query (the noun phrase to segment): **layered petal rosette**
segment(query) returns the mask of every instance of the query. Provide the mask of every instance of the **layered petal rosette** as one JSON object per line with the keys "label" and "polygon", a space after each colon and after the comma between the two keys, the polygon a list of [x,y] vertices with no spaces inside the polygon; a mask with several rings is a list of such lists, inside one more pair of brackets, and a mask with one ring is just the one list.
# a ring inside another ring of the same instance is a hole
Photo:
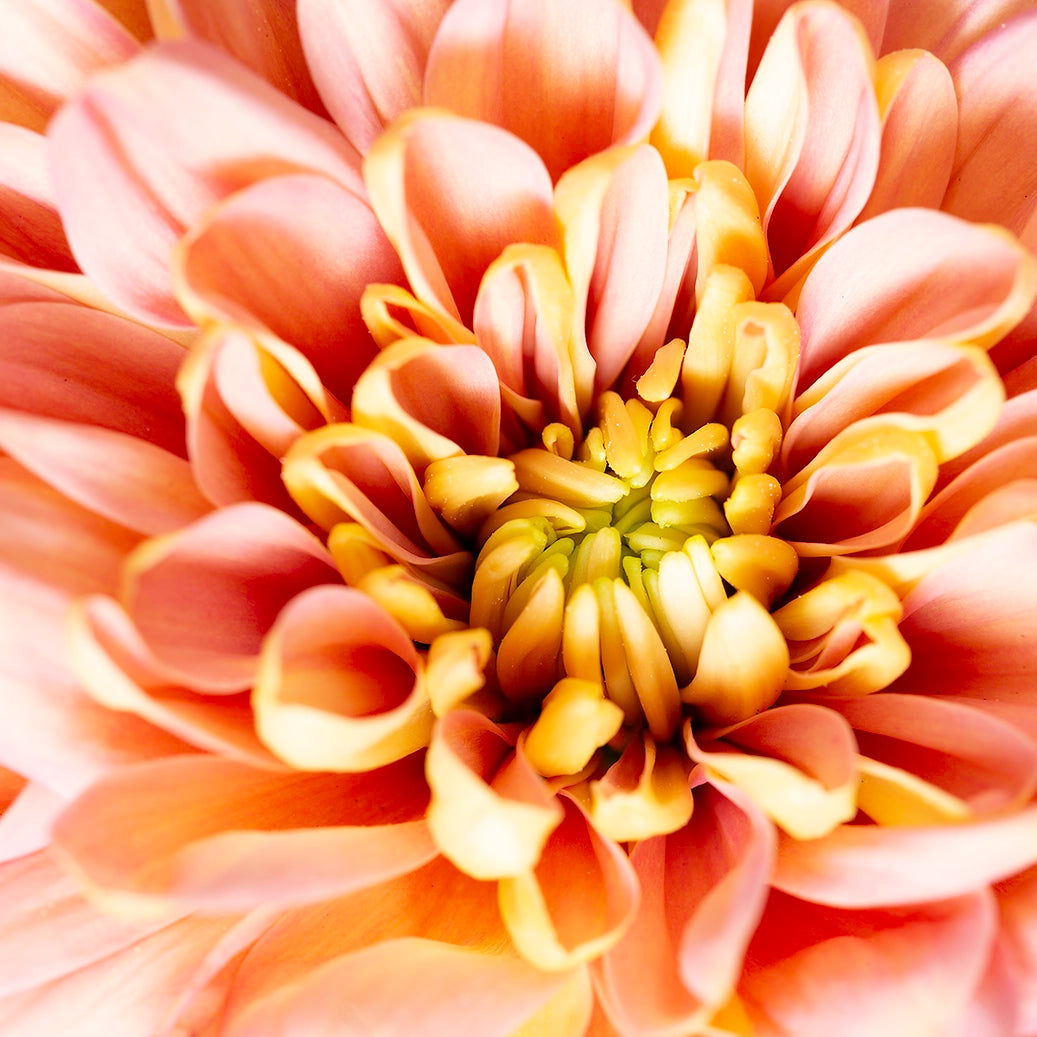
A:
{"label": "layered petal rosette", "polygon": [[343,1033],[489,1037],[873,1037],[1025,1037],[1037,1032],[1037,529],[1035,84],[1029,66],[1037,25],[1032,5],[620,0],[311,0],[116,2],[36,0],[0,13],[0,77],[0,423],[2,647],[0,670],[0,878],[4,883],[0,1031],[232,1037]]}

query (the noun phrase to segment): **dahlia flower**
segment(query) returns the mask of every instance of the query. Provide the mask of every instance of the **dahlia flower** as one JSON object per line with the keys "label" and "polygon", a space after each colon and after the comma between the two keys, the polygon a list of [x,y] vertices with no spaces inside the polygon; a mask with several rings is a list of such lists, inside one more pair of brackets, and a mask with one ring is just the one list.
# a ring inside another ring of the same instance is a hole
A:
{"label": "dahlia flower", "polygon": [[124,1037],[382,1035],[496,1037],[1026,1037],[1037,1033],[1037,264],[1037,7],[1024,1],[632,0],[10,0],[0,4],[0,582],[1,1034]]}

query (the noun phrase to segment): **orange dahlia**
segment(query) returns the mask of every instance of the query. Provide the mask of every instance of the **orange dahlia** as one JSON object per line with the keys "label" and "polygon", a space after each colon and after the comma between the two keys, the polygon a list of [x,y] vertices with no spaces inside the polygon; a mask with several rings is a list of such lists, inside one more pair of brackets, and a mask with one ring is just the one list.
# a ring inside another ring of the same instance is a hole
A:
{"label": "orange dahlia", "polygon": [[0,1034],[117,1037],[724,1037],[1033,1037],[1037,1032],[1037,227],[1037,10],[1032,3],[696,0],[14,0],[0,4],[0,757]]}

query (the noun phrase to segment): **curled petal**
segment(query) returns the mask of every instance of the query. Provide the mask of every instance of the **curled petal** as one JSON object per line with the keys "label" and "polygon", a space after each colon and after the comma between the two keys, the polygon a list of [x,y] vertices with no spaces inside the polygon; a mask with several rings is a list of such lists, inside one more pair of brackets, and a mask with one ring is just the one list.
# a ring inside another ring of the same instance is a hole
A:
{"label": "curled petal", "polygon": [[424,86],[424,103],[449,108],[465,116],[500,125],[536,148],[554,179],[589,155],[645,137],[656,118],[661,98],[661,76],[656,52],[644,30],[618,1],[573,0],[561,6],[546,0],[510,0],[505,4],[488,5],[479,0],[456,0],[442,20],[429,54]]}
{"label": "curled petal", "polygon": [[401,258],[405,273],[419,300],[447,317],[469,324],[481,277],[492,261],[511,243],[555,244],[556,232],[551,209],[551,180],[539,157],[521,141],[499,128],[434,110],[416,110],[401,117],[368,152],[363,170],[373,209]]}
{"label": "curled petal", "polygon": [[323,587],[298,595],[283,608],[264,642],[252,697],[259,737],[280,757],[297,769],[357,772],[391,763],[427,745],[433,717],[421,676],[420,658],[405,631],[385,610],[361,592],[351,588]]}
{"label": "curled petal", "polygon": [[484,880],[522,874],[536,866],[549,835],[562,820],[562,810],[542,778],[533,771],[521,750],[513,750],[512,736],[478,713],[468,710],[454,710],[440,719],[429,748],[426,770],[433,797],[428,814],[431,832],[442,852],[468,875]]}
{"label": "curled petal", "polygon": [[1014,326],[1029,309],[1037,282],[1035,263],[1016,241],[1000,229],[973,225],[946,214],[922,208],[887,212],[852,229],[827,251],[805,281],[796,311],[802,334],[802,360],[797,383],[802,390],[844,357],[864,345],[924,338],[944,338],[988,348]]}
{"label": "curled petal", "polygon": [[548,838],[536,866],[530,871],[500,880],[498,890],[501,915],[520,954],[541,968],[550,971],[566,970],[596,957],[615,944],[631,921],[639,896],[638,881],[625,852],[610,840],[600,835],[574,801],[563,795],[559,800],[565,815]]}
{"label": "curled petal", "polygon": [[689,823],[677,832],[639,842],[630,855],[641,890],[641,900],[631,926],[620,942],[595,965],[600,995],[623,1033],[670,1034],[694,1032],[731,998],[747,946],[767,897],[767,881],[774,851],[773,829],[739,790],[700,785],[695,790],[696,806]]}
{"label": "curled petal", "polygon": [[215,692],[239,691],[249,686],[255,674],[262,641],[283,606],[300,592],[316,584],[335,582],[337,575],[327,551],[311,533],[283,513],[259,504],[243,504],[220,509],[177,532],[146,541],[126,562],[123,598],[128,613],[151,650],[167,670],[189,686]]}

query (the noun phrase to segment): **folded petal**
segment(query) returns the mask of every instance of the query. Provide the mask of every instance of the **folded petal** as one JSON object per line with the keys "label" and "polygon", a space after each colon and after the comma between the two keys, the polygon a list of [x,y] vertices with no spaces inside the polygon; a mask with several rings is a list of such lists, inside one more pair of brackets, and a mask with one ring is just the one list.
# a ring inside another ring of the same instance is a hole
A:
{"label": "folded petal", "polygon": [[463,115],[501,126],[530,144],[540,155],[554,179],[591,154],[645,137],[656,118],[661,98],[661,74],[654,46],[638,22],[615,0],[573,0],[561,6],[546,0],[516,0],[488,5],[479,0],[456,0],[442,20],[429,53],[424,85],[424,103],[451,109]]}

